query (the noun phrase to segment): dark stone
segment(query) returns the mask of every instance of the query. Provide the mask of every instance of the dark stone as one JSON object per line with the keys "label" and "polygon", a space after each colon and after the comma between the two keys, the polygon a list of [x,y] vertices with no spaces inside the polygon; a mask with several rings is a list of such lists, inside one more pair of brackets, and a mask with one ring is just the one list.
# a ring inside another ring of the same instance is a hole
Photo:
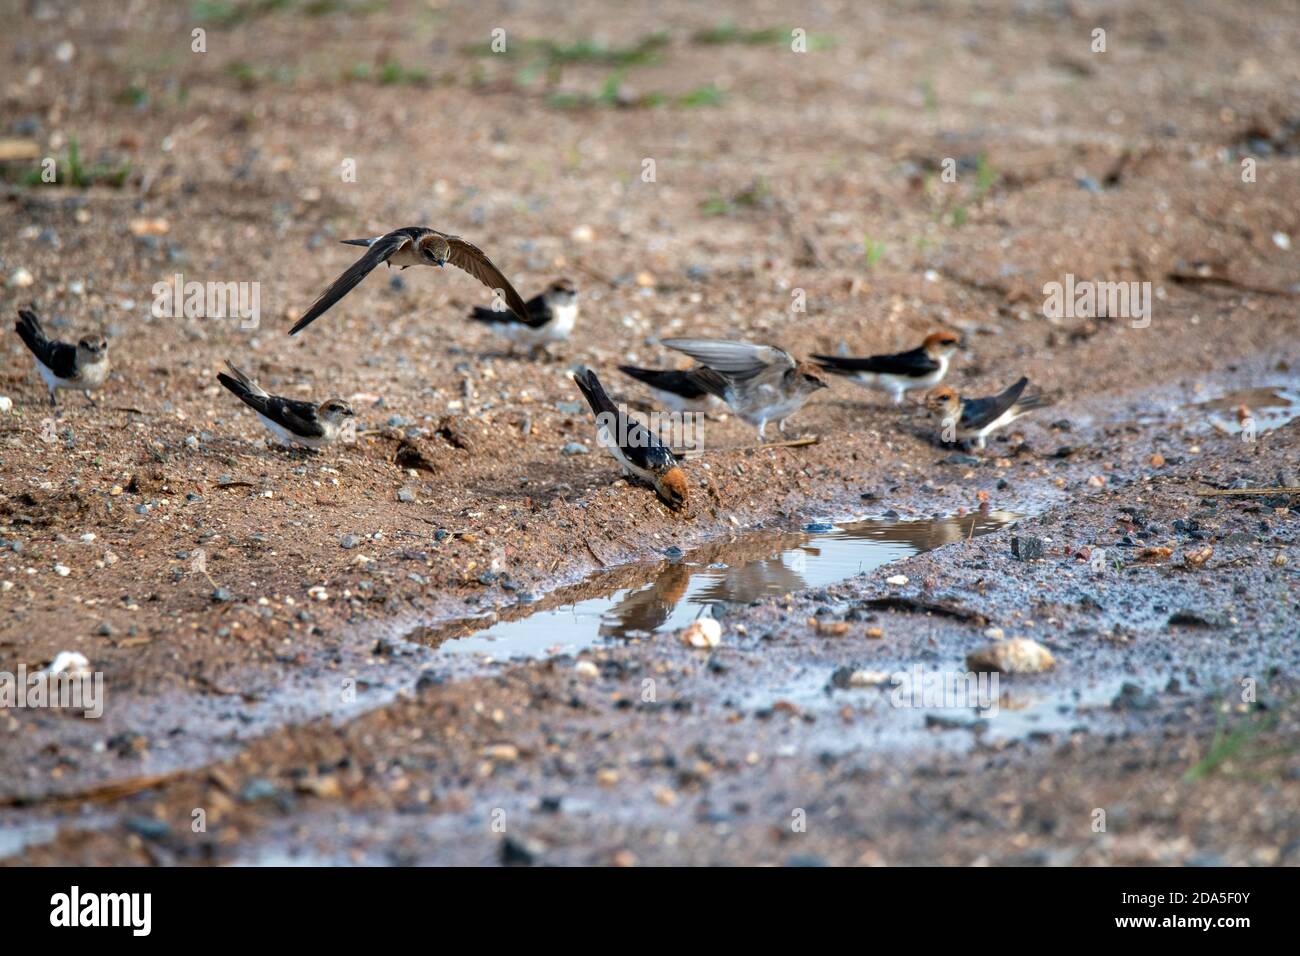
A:
{"label": "dark stone", "polygon": [[1044,552],[1044,545],[1042,539],[1034,536],[1014,536],[1011,540],[1011,551],[1014,558],[1021,561],[1029,561],[1041,558]]}
{"label": "dark stone", "polygon": [[1155,709],[1158,705],[1158,701],[1137,684],[1126,682],[1121,687],[1120,691],[1111,703],[1111,709],[1116,710],[1145,711]]}
{"label": "dark stone", "polygon": [[1223,628],[1228,626],[1228,620],[1224,615],[1199,612],[1187,609],[1180,609],[1170,616],[1167,623],[1170,627],[1180,626],[1187,627],[1212,628]]}
{"label": "dark stone", "polygon": [[240,790],[239,799],[245,802],[253,802],[266,799],[271,799],[277,795],[277,789],[272,782],[261,778],[256,778],[247,782],[244,787]]}
{"label": "dark stone", "polygon": [[500,857],[501,863],[508,866],[532,866],[536,861],[536,854],[533,848],[521,841],[517,840],[510,836],[506,836],[501,843]]}
{"label": "dark stone", "polygon": [[125,819],[124,826],[128,831],[145,839],[157,840],[167,838],[171,833],[171,827],[165,822],[151,817],[138,816]]}

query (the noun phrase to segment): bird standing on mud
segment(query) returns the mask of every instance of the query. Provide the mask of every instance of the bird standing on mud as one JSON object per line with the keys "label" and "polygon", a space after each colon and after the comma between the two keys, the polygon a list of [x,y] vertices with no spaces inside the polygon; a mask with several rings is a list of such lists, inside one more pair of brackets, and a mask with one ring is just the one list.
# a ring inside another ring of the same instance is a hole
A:
{"label": "bird standing on mud", "polygon": [[544,292],[525,303],[527,317],[522,319],[506,309],[475,307],[470,314],[471,319],[484,324],[511,343],[526,348],[531,355],[553,342],[561,342],[568,339],[576,322],[578,310],[578,292],[575,284],[567,278],[560,278],[551,283]]}
{"label": "bird standing on mud", "polygon": [[626,473],[634,476],[655,489],[660,498],[673,509],[685,507],[687,500],[687,485],[685,476],[673,453],[653,434],[611,401],[593,371],[580,367],[574,374],[574,380],[591,407],[596,419],[598,440],[622,466]]}
{"label": "bird standing on mud", "polygon": [[318,450],[336,440],[346,427],[346,422],[354,416],[353,408],[346,402],[335,397],[318,404],[270,395],[238,368],[227,362],[228,373],[219,373],[217,377],[220,383],[256,412],[267,429],[285,444],[295,444]]}
{"label": "bird standing on mud", "polygon": [[382,263],[403,268],[416,265],[442,267],[449,262],[472,275],[504,300],[505,305],[522,321],[528,322],[528,309],[521,297],[501,272],[478,247],[464,239],[425,227],[405,227],[371,239],[342,240],[346,244],[368,247],[366,253],[333,282],[317,299],[290,331],[290,335],[296,334],[333,306]]}
{"label": "bird standing on mud", "polygon": [[76,345],[48,339],[37,316],[32,311],[19,309],[15,330],[32,354],[37,368],[48,389],[51,407],[57,405],[56,394],[58,389],[79,390],[93,407],[96,403],[88,392],[102,386],[109,372],[108,344],[103,336],[91,336],[80,339]]}
{"label": "bird standing on mud", "polygon": [[701,386],[724,401],[738,417],[757,428],[760,441],[764,440],[766,422],[776,420],[783,435],[786,419],[802,408],[811,395],[827,386],[813,367],[795,360],[790,354],[777,347],[721,340],[675,338],[662,340],[663,345],[694,358],[702,366],[687,373]]}
{"label": "bird standing on mud", "polygon": [[814,354],[812,358],[822,369],[832,374],[846,377],[864,386],[890,392],[895,404],[901,404],[906,392],[932,388],[939,385],[947,373],[952,355],[960,346],[960,336],[948,331],[937,331],[927,336],[920,347],[904,352],[856,358]]}
{"label": "bird standing on mud", "polygon": [[1040,394],[1024,395],[1025,390],[1029,383],[1028,377],[1023,377],[1002,392],[993,396],[974,399],[961,399],[951,387],[939,387],[926,395],[926,408],[941,419],[941,440],[947,443],[974,441],[977,448],[984,449],[988,435],[1012,422],[1028,412],[1052,404]]}

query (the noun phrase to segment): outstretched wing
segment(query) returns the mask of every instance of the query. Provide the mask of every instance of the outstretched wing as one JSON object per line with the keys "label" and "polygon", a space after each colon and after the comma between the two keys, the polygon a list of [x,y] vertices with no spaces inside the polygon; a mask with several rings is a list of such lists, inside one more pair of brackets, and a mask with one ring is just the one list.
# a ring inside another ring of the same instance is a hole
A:
{"label": "outstretched wing", "polygon": [[795,368],[795,363],[791,356],[782,349],[742,342],[708,339],[690,339],[674,338],[662,340],[663,345],[688,355],[705,366],[734,380],[744,380],[752,378],[774,366],[784,372]]}
{"label": "outstretched wing", "polygon": [[528,306],[504,275],[477,246],[460,237],[454,236],[445,236],[450,248],[448,261],[473,276],[490,289],[501,291],[506,304],[520,321],[532,325]]}
{"label": "outstretched wing", "polygon": [[376,267],[390,258],[412,240],[407,230],[398,230],[387,234],[374,241],[367,249],[366,253],[333,282],[317,299],[292,328],[288,334],[293,335],[300,331],[329,309],[355,287]]}

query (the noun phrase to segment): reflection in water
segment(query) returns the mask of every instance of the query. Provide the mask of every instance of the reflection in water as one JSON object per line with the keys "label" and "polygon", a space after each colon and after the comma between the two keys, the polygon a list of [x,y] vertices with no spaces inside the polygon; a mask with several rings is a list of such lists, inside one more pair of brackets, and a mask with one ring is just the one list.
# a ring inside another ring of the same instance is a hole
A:
{"label": "reflection in water", "polygon": [[[627,638],[685,626],[712,604],[745,604],[760,598],[829,585],[904,557],[995,530],[1019,517],[1011,512],[996,511],[942,519],[907,521],[870,520],[841,524],[824,533],[752,533],[736,540],[700,547],[680,561],[637,566],[598,576],[570,592],[568,603],[495,624],[463,638],[446,640],[442,649],[455,652],[487,653],[499,657],[537,655],[589,646],[603,638]],[[467,622],[461,622],[443,638],[467,632]]]}

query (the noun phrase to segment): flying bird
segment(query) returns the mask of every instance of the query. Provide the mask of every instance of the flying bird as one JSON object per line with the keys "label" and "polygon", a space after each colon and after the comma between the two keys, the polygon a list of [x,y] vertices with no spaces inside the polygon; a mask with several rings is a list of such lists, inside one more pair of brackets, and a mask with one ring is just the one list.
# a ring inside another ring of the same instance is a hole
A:
{"label": "flying bird", "polygon": [[346,421],[355,415],[349,403],[334,397],[318,404],[270,395],[233,364],[227,362],[229,374],[219,373],[217,377],[221,384],[257,413],[265,427],[285,444],[296,444],[319,450],[337,439],[344,429]]}
{"label": "flying bird", "polygon": [[701,367],[689,371],[693,379],[712,394],[722,399],[742,419],[757,428],[760,441],[764,440],[766,422],[775,420],[783,434],[785,420],[801,408],[812,394],[826,386],[813,367],[795,360],[790,354],[776,347],[720,339],[664,339],[661,344],[695,358]]}
{"label": "flying bird", "polygon": [[446,234],[426,227],[405,227],[371,239],[342,240],[346,244],[368,247],[366,253],[333,282],[317,299],[290,331],[290,336],[297,333],[327,311],[356,286],[381,263],[406,268],[414,265],[444,267],[448,262],[473,276],[504,299],[506,306],[524,322],[528,322],[528,309],[520,296],[501,272],[477,246],[460,237]]}
{"label": "flying bird", "polygon": [[929,389],[939,385],[947,373],[952,355],[960,346],[960,337],[949,331],[936,331],[927,336],[920,347],[904,352],[856,358],[814,354],[812,358],[825,372],[846,377],[867,387],[890,392],[896,404],[901,404],[907,391]]}
{"label": "flying bird", "polygon": [[551,343],[567,340],[575,325],[578,310],[576,285],[566,277],[554,281],[542,293],[525,303],[526,317],[521,319],[513,312],[475,306],[469,317],[488,326],[492,331],[508,340],[511,344],[526,347],[531,354]]}
{"label": "flying bird", "polygon": [[57,405],[56,393],[59,389],[80,390],[93,407],[96,403],[89,392],[100,387],[105,381],[109,372],[108,343],[102,335],[96,335],[80,339],[76,345],[48,339],[36,314],[30,310],[19,309],[19,319],[15,324],[15,330],[34,357],[36,367],[48,389],[51,407]]}
{"label": "flying bird", "polygon": [[1023,394],[1030,381],[1025,376],[995,396],[963,400],[954,389],[945,386],[932,390],[926,397],[926,407],[931,413],[940,416],[942,425],[941,440],[949,443],[974,441],[977,448],[984,448],[989,434],[1006,426],[1028,412],[1052,404],[1040,394]]}
{"label": "flying bird", "polygon": [[703,411],[714,401],[714,397],[694,376],[694,370],[648,369],[620,364],[619,370],[647,386],[658,403],[678,412]]}
{"label": "flying bird", "polygon": [[625,473],[632,475],[649,485],[670,508],[679,509],[685,506],[687,499],[687,485],[685,476],[675,456],[656,436],[611,401],[594,373],[588,369],[580,367],[574,374],[574,380],[591,407],[596,419],[598,440],[622,466]]}

